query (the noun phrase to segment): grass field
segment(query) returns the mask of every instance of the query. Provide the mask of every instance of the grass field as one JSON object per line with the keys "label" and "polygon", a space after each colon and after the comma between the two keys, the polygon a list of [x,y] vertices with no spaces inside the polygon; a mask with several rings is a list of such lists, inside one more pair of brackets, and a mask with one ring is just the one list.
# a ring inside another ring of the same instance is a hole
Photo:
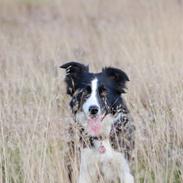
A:
{"label": "grass field", "polygon": [[[90,71],[100,71],[103,66],[114,66],[122,69],[127,72],[131,81],[128,84],[128,93],[124,96],[134,119],[136,127],[136,137],[135,160],[132,167],[135,177],[136,183],[183,183],[183,177],[183,0],[177,0],[114,0],[37,0],[0,0],[0,183],[67,183],[64,155],[68,152],[65,141],[67,124],[72,120],[68,104],[69,98],[65,95],[64,72],[58,67],[66,61],[76,60],[90,65]],[[73,162],[75,181],[78,173],[77,161]]]}

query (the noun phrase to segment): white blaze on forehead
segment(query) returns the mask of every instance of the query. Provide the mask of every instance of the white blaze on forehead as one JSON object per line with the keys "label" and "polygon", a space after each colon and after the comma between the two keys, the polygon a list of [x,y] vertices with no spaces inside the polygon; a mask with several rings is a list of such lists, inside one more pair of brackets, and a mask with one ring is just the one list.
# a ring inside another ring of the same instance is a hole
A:
{"label": "white blaze on forehead", "polygon": [[92,80],[91,85],[92,90],[91,97],[93,95],[94,96],[98,95],[97,94],[98,80],[95,78],[96,79]]}
{"label": "white blaze on forehead", "polygon": [[99,107],[100,109],[99,103],[97,97],[98,82],[98,79],[96,78],[92,80],[91,83],[91,94],[89,98],[87,99],[83,105],[83,111],[86,113],[90,112],[89,111],[89,107],[94,105]]}

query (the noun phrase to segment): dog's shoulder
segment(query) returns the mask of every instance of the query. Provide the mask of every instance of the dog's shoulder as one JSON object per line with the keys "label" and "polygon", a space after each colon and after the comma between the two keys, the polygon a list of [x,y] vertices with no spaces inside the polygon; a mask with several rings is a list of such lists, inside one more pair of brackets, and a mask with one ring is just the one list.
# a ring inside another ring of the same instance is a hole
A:
{"label": "dog's shoulder", "polygon": [[126,158],[129,160],[133,159],[132,158],[132,152],[134,148],[135,144],[135,127],[134,122],[129,111],[126,106],[125,104],[121,109],[121,110],[116,116],[113,123],[110,134],[110,140],[112,147],[116,150],[124,153]]}

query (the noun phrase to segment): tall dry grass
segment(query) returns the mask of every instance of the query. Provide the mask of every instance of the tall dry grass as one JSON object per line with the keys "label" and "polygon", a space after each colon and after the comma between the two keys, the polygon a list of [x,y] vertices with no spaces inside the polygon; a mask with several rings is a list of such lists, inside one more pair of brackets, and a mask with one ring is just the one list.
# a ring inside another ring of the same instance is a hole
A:
{"label": "tall dry grass", "polygon": [[[77,60],[90,65],[91,70],[99,72],[103,66],[111,65],[120,68],[127,72],[131,80],[128,85],[128,93],[124,96],[134,119],[136,127],[136,136],[135,161],[133,167],[136,183],[183,183],[183,48],[183,0],[141,0],[137,1],[129,0],[77,0],[73,1],[63,0],[0,0],[0,7],[0,183],[67,183],[64,155],[67,151],[65,131],[66,126],[71,120],[71,115],[68,104],[69,99],[65,94],[65,89],[63,79],[65,73],[57,67],[66,61]],[[73,162],[75,181],[78,173],[77,162]]]}

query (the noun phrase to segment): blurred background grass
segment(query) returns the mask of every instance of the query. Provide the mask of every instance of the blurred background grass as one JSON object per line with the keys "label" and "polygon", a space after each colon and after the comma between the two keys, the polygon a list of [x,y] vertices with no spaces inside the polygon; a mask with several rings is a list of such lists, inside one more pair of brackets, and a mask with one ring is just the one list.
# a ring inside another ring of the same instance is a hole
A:
{"label": "blurred background grass", "polygon": [[[128,93],[124,96],[135,121],[136,129],[136,136],[135,161],[132,167],[137,183],[179,183],[183,182],[183,78],[183,4],[182,0],[140,0],[136,1],[130,0],[77,0],[73,1],[65,0],[0,0],[0,183],[37,183],[68,182],[65,164],[65,155],[68,151],[65,141],[67,137],[65,132],[68,123],[72,120],[68,104],[69,98],[65,95],[64,72],[59,70],[59,66],[66,61],[76,60],[89,65],[91,71],[100,71],[103,66],[114,66],[120,68],[127,72],[131,80],[128,84]],[[72,161],[75,182],[78,174],[77,161]]]}

